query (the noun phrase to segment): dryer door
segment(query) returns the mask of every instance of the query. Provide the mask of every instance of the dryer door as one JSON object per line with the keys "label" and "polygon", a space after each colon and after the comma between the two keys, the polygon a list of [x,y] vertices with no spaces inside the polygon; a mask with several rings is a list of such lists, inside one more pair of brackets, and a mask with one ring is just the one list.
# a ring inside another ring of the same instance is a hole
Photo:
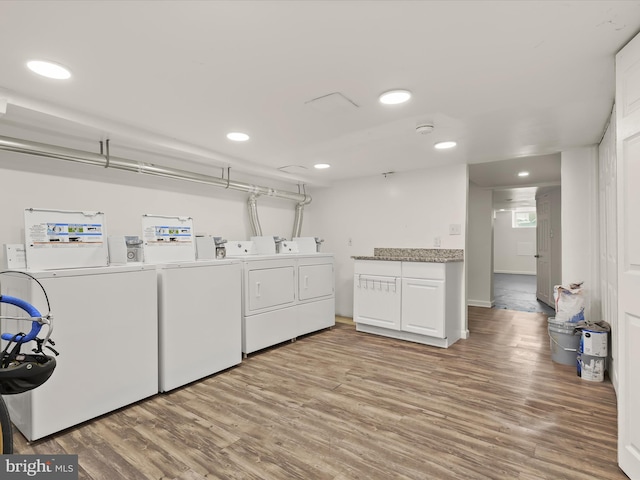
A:
{"label": "dryer door", "polygon": [[294,283],[295,273],[293,264],[285,266],[257,269],[252,269],[248,271],[247,294],[247,305],[248,313],[253,313],[265,309],[284,306],[295,302],[295,285]]}

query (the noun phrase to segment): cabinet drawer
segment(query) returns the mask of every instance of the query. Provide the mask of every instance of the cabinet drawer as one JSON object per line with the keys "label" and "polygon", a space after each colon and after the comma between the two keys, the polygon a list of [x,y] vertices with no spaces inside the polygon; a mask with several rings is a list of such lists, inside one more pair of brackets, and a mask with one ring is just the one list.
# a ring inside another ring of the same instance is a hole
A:
{"label": "cabinet drawer", "polygon": [[402,277],[407,278],[439,279],[444,280],[445,278],[445,273],[446,263],[412,262],[402,262]]}
{"label": "cabinet drawer", "polygon": [[360,260],[356,260],[354,266],[354,274],[361,274],[386,276],[401,277],[401,262],[397,261]]}

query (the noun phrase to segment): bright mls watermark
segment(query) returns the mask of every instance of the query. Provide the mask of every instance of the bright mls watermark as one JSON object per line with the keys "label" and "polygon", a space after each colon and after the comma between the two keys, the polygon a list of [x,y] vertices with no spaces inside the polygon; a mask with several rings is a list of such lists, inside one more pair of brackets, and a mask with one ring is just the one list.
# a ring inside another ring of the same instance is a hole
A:
{"label": "bright mls watermark", "polygon": [[10,480],[35,479],[60,480],[78,480],[78,455],[0,455],[0,478]]}

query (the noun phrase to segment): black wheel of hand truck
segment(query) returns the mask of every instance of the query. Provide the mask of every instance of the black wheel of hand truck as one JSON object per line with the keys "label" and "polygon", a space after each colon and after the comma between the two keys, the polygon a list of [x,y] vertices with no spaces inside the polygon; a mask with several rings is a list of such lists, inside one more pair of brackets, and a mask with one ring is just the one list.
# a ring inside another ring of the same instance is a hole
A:
{"label": "black wheel of hand truck", "polygon": [[0,395],[0,424],[1,428],[0,443],[0,452],[3,454],[13,454],[13,437],[11,421],[7,407],[4,401]]}

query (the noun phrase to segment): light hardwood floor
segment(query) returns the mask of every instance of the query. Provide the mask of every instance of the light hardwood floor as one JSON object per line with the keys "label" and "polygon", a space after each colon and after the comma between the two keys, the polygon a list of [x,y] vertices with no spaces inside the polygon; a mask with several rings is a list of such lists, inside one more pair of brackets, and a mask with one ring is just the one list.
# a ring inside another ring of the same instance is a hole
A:
{"label": "light hardwood floor", "polygon": [[577,378],[574,367],[553,364],[550,357],[545,315],[472,307],[469,311],[470,337],[445,350],[356,332],[352,324],[340,320],[335,327],[249,356],[241,365],[172,392],[156,396],[30,445],[17,431],[15,437],[16,453],[74,453],[79,455],[79,478],[97,480],[178,479],[182,480],[225,479],[386,480],[397,479],[626,479],[616,465],[616,398],[610,382],[592,383]]}

